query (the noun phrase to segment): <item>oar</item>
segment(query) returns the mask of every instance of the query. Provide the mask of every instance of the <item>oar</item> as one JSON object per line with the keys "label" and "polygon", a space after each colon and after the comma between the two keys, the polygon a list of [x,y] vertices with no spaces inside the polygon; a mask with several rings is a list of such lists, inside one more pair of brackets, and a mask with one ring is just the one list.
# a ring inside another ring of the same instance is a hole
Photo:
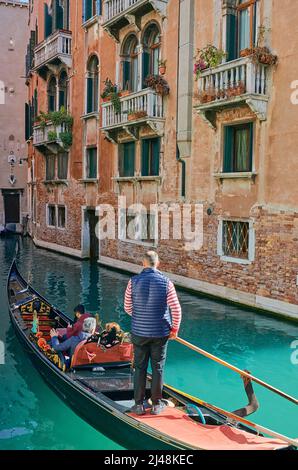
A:
{"label": "oar", "polygon": [[181,338],[177,337],[176,341],[191,349],[204,356],[232,370],[237,373],[239,373],[242,377],[246,377],[253,381],[275,393],[292,402],[297,405],[298,404],[298,400],[295,398],[278,389],[256,377],[238,368],[202,349],[192,344]]}
{"label": "oar", "polygon": [[254,429],[258,432],[260,432],[281,440],[294,447],[298,448],[298,439],[293,439],[271,430],[267,428],[260,425],[254,423],[231,412],[229,412],[220,408],[203,401],[196,397],[194,397],[171,386],[165,384],[165,387],[180,395],[181,395],[201,405],[225,416],[226,417],[231,419],[239,423],[239,422]]}

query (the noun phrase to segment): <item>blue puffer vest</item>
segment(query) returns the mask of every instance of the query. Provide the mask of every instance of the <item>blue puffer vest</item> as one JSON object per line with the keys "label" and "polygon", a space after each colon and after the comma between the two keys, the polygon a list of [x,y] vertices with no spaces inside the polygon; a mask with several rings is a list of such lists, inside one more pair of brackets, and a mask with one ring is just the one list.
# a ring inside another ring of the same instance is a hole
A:
{"label": "blue puffer vest", "polygon": [[132,302],[133,306],[132,321],[132,333],[138,336],[145,337],[161,338],[169,335],[171,328],[171,316],[170,311],[167,305],[167,297],[169,281],[161,272],[155,269],[145,268],[139,275],[132,277]]}

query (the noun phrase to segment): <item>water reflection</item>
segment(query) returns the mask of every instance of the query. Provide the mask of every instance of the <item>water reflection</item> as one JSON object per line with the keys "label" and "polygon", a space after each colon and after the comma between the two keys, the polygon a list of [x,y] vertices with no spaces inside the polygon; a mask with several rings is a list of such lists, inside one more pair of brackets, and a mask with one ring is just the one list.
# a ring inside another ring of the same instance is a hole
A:
{"label": "water reflection", "polygon": [[[0,429],[5,437],[8,430],[15,428],[21,431],[11,439],[0,439],[0,448],[116,448],[115,444],[94,430],[81,420],[53,394],[32,367],[15,336],[7,315],[5,283],[15,246],[15,240],[0,240],[0,258],[1,262],[0,283],[1,314],[0,319],[0,339],[6,338],[6,365],[0,367]],[[297,395],[297,377],[298,367],[290,363],[291,343],[298,338],[298,326],[220,302],[203,298],[180,291],[179,295],[183,309],[181,336],[241,368],[246,368],[265,380],[295,396]],[[130,328],[130,319],[123,311],[123,296],[129,276],[96,265],[37,249],[29,239],[24,239],[17,263],[21,271],[41,294],[63,311],[71,315],[76,304],[83,302],[89,312],[99,312],[104,322],[112,320],[118,321],[125,330]],[[247,403],[241,380],[238,376],[203,357],[199,356],[176,343],[171,343],[166,371],[166,380],[173,385],[200,396],[210,402],[231,410],[238,408]],[[257,386],[256,391],[262,407],[255,417],[256,422],[293,436],[298,436],[298,418],[295,406],[273,395]]]}

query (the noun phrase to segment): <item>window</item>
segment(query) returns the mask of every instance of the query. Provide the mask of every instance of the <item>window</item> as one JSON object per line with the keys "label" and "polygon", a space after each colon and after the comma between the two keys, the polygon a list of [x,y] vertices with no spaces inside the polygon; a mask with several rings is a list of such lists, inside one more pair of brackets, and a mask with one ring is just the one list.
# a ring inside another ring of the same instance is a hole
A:
{"label": "window", "polygon": [[143,85],[145,88],[145,80],[149,74],[158,75],[159,73],[160,48],[161,44],[160,39],[160,32],[158,27],[155,23],[151,23],[147,28],[144,35],[143,42]]}
{"label": "window", "polygon": [[130,142],[122,144],[119,147],[119,173],[120,177],[133,177],[135,172],[135,142]]}
{"label": "window", "polygon": [[66,180],[68,176],[68,154],[66,153],[59,153],[58,156],[58,179],[61,180]]}
{"label": "window", "polygon": [[156,244],[156,215],[149,213],[145,210],[137,213],[123,208],[120,212],[120,218],[119,222],[120,232],[120,239],[124,241],[136,241],[142,243],[146,243],[152,245]]}
{"label": "window", "polygon": [[57,110],[57,86],[56,79],[53,75],[49,80],[48,85],[48,92],[47,90],[48,98],[48,112],[53,112]]}
{"label": "window", "polygon": [[233,221],[223,221],[222,228],[223,231],[222,236],[222,252],[223,256],[249,260],[249,222]]}
{"label": "window", "polygon": [[239,0],[237,5],[231,13],[227,15],[226,32],[227,35],[226,40],[227,60],[230,61],[235,59],[241,55],[241,51],[252,48],[256,45],[257,39],[257,17],[258,15],[257,0]]}
{"label": "window", "polygon": [[123,77],[123,81],[122,86],[123,90],[136,91],[138,90],[138,41],[135,35],[130,35],[127,39],[124,44],[123,51],[122,56],[123,54],[123,59],[122,63],[123,71],[122,75]]}
{"label": "window", "polygon": [[231,126],[226,126],[224,129],[224,156],[223,169],[224,173],[243,172],[252,172],[253,152],[253,123],[246,123],[246,124]]}
{"label": "window", "polygon": [[93,147],[95,148],[88,148],[86,151],[86,178],[89,179],[96,179],[97,177],[97,147]]}
{"label": "window", "polygon": [[64,229],[66,226],[66,210],[65,206],[58,206],[58,227]]}
{"label": "window", "polygon": [[48,5],[46,4],[48,3],[44,3],[44,37],[45,39],[51,35],[52,34],[53,22],[52,14]]}
{"label": "window", "polygon": [[55,157],[51,155],[47,155],[46,158],[46,181],[51,181],[55,179]]}
{"label": "window", "polygon": [[158,137],[153,139],[144,139],[142,142],[142,163],[141,172],[142,176],[158,176],[159,174],[160,147],[160,140]]}
{"label": "window", "polygon": [[102,13],[102,0],[83,0],[83,22],[85,22],[97,15],[101,15]]}
{"label": "window", "polygon": [[56,226],[56,209],[55,205],[48,205],[48,225],[53,227]]}
{"label": "window", "polygon": [[98,111],[98,105],[99,83],[99,70],[98,72],[99,62],[97,56],[93,56],[88,60],[87,71],[87,99],[86,110],[87,114]]}
{"label": "window", "polygon": [[67,111],[68,101],[68,77],[66,71],[62,71],[59,78],[59,111],[63,106]]}
{"label": "window", "polygon": [[238,51],[239,53],[246,48],[250,48],[254,47],[256,40],[256,10],[257,0],[240,0],[239,4],[237,9],[238,13],[237,21],[238,25]]}

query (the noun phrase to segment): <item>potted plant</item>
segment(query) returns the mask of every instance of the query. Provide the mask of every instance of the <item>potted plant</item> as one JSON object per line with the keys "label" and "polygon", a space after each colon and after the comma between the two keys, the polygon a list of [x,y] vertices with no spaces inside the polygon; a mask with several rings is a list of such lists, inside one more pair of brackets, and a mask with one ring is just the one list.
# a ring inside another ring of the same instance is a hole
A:
{"label": "potted plant", "polygon": [[55,131],[49,131],[48,134],[48,140],[49,142],[53,142],[57,140],[58,136],[57,137],[57,132]]}
{"label": "potted plant", "polygon": [[102,93],[101,94],[101,98],[102,98],[104,102],[112,100],[111,99],[111,94],[117,92],[117,86],[108,78],[106,78],[104,82],[104,88]]}
{"label": "potted plant", "polygon": [[259,64],[270,65],[274,65],[278,62],[278,57],[270,52],[269,48],[265,44],[265,35],[270,30],[263,25],[260,25],[258,33],[258,38],[256,46],[252,48],[247,48],[240,52],[241,57],[243,57],[251,55],[254,63]]}
{"label": "potted plant", "polygon": [[159,69],[159,73],[160,75],[164,75],[166,72],[166,66],[167,60],[160,60],[158,61]]}
{"label": "potted plant", "polygon": [[167,82],[162,76],[158,75],[149,75],[145,80],[145,82],[146,86],[152,89],[157,93],[163,96],[168,95],[170,91],[170,90],[169,86]]}
{"label": "potted plant", "polygon": [[197,79],[199,78],[202,72],[209,68],[213,68],[221,64],[223,60],[226,56],[226,54],[223,50],[219,49],[215,46],[209,44],[202,49],[198,49],[197,54],[197,58],[194,67],[194,73]]}

